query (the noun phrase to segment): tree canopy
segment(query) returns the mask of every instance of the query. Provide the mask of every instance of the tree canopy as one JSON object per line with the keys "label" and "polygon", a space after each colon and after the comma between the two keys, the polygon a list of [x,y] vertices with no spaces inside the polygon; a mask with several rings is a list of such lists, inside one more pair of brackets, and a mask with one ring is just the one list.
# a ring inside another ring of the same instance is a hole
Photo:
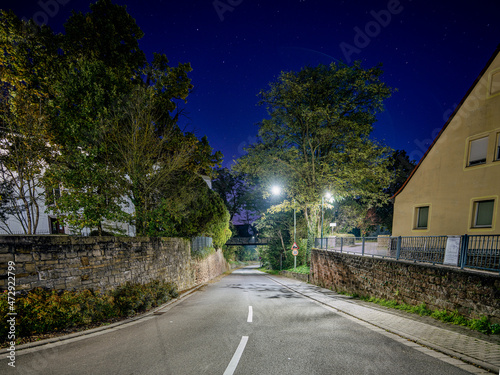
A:
{"label": "tree canopy", "polygon": [[137,235],[173,235],[188,236],[214,234],[216,243],[220,244],[228,230],[228,214],[221,200],[208,189],[200,176],[211,176],[213,168],[222,162],[222,154],[213,150],[205,137],[199,138],[193,133],[180,130],[178,123],[185,102],[193,87],[189,74],[191,67],[189,62],[171,66],[164,54],[155,54],[149,63],[138,44],[144,33],[123,6],[116,5],[109,0],[97,0],[87,13],[74,12],[65,25],[65,33],[56,35],[46,26],[41,27],[20,20],[11,12],[0,11],[0,41],[2,49],[0,60],[2,94],[1,119],[2,147],[6,150],[1,157],[1,176],[11,175],[9,183],[2,182],[2,212],[6,212],[16,203],[20,208],[20,219],[29,214],[25,232],[36,233],[39,201],[45,199],[49,210],[77,232],[86,228],[103,233],[103,222],[127,222],[135,226]]}
{"label": "tree canopy", "polygon": [[[36,26],[32,21],[25,23],[17,18],[11,11],[0,10],[0,73],[1,100],[0,105],[0,131],[2,152],[0,156],[0,176],[4,188],[11,192],[11,199],[3,198],[3,208],[19,222],[25,233],[33,235],[37,231],[40,209],[40,202],[43,198],[41,175],[46,165],[45,160],[50,151],[49,147],[50,135],[48,131],[49,117],[47,105],[50,98],[51,72],[58,55],[57,51],[58,39],[49,28]],[[4,216],[2,221],[5,227],[8,216]]]}
{"label": "tree canopy", "polygon": [[391,177],[386,167],[389,149],[373,141],[370,136],[377,113],[383,110],[383,101],[391,95],[392,90],[379,79],[383,71],[378,67],[363,69],[358,61],[351,66],[333,63],[328,66],[307,67],[297,72],[282,72],[278,79],[270,84],[268,89],[260,92],[260,104],[266,106],[269,116],[259,124],[259,140],[247,149],[247,154],[239,159],[235,169],[259,181],[262,189],[270,189],[272,185],[280,185],[289,198],[282,204],[275,206],[272,210],[291,209],[291,199],[295,200],[306,220],[309,232],[317,232],[319,222],[319,209],[323,194],[329,192],[336,197],[357,197],[375,206],[386,200],[383,189],[389,185]]}

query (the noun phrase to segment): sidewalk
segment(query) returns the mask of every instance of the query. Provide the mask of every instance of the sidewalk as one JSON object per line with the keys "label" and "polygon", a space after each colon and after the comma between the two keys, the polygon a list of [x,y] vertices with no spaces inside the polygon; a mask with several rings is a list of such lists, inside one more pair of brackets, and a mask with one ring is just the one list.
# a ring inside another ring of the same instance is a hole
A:
{"label": "sidewalk", "polygon": [[461,327],[454,326],[439,322],[433,319],[386,308],[338,294],[327,289],[285,277],[268,275],[271,279],[300,294],[332,308],[344,316],[366,326],[371,329],[390,336],[394,339],[394,334],[400,337],[398,341],[475,374],[500,374],[500,339],[497,335],[489,336]]}

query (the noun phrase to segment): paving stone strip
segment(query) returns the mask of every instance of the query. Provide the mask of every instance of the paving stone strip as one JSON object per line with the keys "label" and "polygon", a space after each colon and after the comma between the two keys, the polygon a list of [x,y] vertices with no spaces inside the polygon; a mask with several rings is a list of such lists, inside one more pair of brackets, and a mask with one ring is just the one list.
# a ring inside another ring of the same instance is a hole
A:
{"label": "paving stone strip", "polygon": [[349,315],[381,328],[437,350],[450,354],[458,353],[464,355],[459,358],[486,368],[500,374],[500,345],[482,340],[477,338],[403,317],[387,312],[362,306],[359,302],[334,293],[330,290],[288,279],[271,277],[277,282],[297,292]]}

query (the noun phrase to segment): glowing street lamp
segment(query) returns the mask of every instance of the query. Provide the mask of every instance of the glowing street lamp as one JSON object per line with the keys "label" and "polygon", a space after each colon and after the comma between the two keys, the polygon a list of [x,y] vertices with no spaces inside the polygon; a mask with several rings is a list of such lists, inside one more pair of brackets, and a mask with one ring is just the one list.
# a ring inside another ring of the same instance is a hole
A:
{"label": "glowing street lamp", "polygon": [[[294,243],[296,243],[296,215],[295,202],[295,198],[293,198],[294,214]],[[280,186],[276,185],[274,185],[271,189],[272,194],[275,195],[280,195],[282,190]]]}

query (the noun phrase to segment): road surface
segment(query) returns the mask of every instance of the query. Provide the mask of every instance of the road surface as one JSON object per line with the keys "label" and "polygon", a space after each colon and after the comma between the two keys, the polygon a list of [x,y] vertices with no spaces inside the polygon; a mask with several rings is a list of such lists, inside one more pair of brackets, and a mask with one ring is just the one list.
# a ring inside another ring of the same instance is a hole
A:
{"label": "road surface", "polygon": [[9,367],[5,358],[0,359],[0,374],[118,374],[169,374],[173,375],[224,374],[287,374],[340,374],[344,375],[377,374],[389,375],[414,374],[469,374],[462,370],[361,326],[351,319],[347,319],[330,309],[289,290],[253,268],[244,268],[202,288],[187,298],[161,310],[159,315],[151,315],[133,323],[56,344],[17,352],[15,370]]}

